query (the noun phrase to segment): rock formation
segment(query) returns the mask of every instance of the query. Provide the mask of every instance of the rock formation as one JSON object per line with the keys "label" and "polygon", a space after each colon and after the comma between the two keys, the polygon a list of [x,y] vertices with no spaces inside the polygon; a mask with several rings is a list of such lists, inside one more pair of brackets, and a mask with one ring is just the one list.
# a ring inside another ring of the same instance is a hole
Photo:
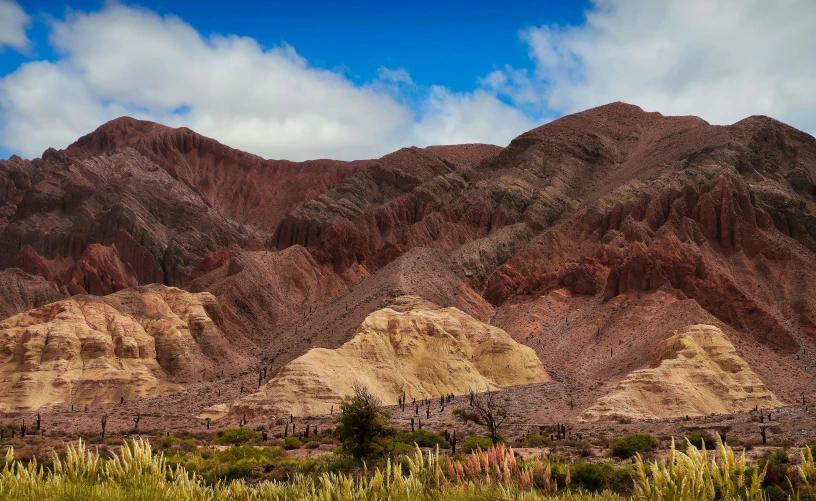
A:
{"label": "rock formation", "polygon": [[0,320],[34,308],[65,298],[53,283],[41,277],[31,275],[15,268],[0,270]]}
{"label": "rock formation", "polygon": [[193,294],[161,285],[126,290],[100,299],[84,296],[59,301],[10,317],[0,323],[0,411],[35,410],[41,407],[97,404],[155,396],[181,391],[183,383],[213,378],[223,363],[239,363],[244,358],[214,324],[209,313],[214,311],[215,299],[211,294]]}
{"label": "rock formation", "polygon": [[[93,294],[141,303],[139,284],[158,282],[215,297],[204,310],[213,323],[212,340],[229,340],[222,355],[205,355],[201,360],[223,360],[229,377],[247,377],[261,366],[275,373],[316,347],[335,351],[352,342],[365,320],[389,307],[395,296],[414,295],[497,327],[534,350],[549,371],[594,401],[598,389],[649,365],[666,332],[697,324],[715,325],[735,342],[735,349],[780,401],[816,400],[816,295],[816,138],[767,117],[751,117],[729,126],[713,126],[698,118],[665,116],[623,103],[614,103],[558,119],[518,136],[506,147],[469,145],[405,148],[376,160],[293,162],[267,160],[232,149],[190,131],[124,118],[109,122],[63,151],[47,150],[40,159],[0,161],[0,269],[15,266],[26,272],[3,271],[16,285],[0,286],[0,305],[9,315],[72,295]],[[181,375],[167,375],[175,383],[203,379],[188,364]],[[213,402],[206,402],[186,403],[196,413]],[[319,389],[334,397],[349,388]],[[130,305],[117,300],[124,315],[131,315]]]}
{"label": "rock formation", "polygon": [[269,416],[298,416],[328,413],[333,405],[336,409],[344,396],[352,394],[354,384],[365,386],[386,404],[395,404],[404,393],[407,400],[434,399],[450,394],[465,394],[470,390],[481,391],[514,385],[547,382],[549,377],[532,350],[515,342],[503,331],[478,321],[454,308],[442,308],[414,296],[397,297],[391,305],[369,315],[358,329],[353,338],[336,350],[315,348],[286,365],[261,390],[234,403],[229,411],[234,415]]}
{"label": "rock formation", "polygon": [[733,346],[720,329],[709,325],[691,325],[677,331],[660,343],[649,367],[632,372],[616,385],[610,393],[600,399],[582,414],[582,420],[591,420],[625,418],[634,419],[653,419],[724,414],[749,411],[756,408],[769,409],[784,405],[767,388],[746,362],[738,356]]}

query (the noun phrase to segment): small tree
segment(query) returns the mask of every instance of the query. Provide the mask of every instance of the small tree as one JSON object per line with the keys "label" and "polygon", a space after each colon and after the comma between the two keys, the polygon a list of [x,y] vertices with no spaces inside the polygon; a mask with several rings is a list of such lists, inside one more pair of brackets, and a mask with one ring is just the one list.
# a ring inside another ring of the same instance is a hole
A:
{"label": "small tree", "polygon": [[346,396],[340,405],[341,413],[335,420],[337,424],[336,432],[338,437],[343,445],[343,450],[356,459],[365,459],[383,451],[383,445],[380,440],[384,436],[390,433],[388,422],[391,414],[383,409],[381,400],[369,392],[365,386],[354,385],[354,396]]}
{"label": "small tree", "polygon": [[500,439],[499,429],[507,419],[508,414],[505,406],[497,401],[493,392],[487,387],[485,394],[478,394],[471,393],[471,409],[456,409],[453,413],[461,418],[465,424],[470,421],[486,427],[488,435],[493,444],[497,444]]}

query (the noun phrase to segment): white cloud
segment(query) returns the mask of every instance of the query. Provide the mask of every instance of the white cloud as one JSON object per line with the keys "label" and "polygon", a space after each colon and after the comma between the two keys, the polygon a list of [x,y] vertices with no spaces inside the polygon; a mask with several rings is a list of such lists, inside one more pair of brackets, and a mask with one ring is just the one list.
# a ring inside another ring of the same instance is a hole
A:
{"label": "white cloud", "polygon": [[25,51],[29,45],[29,41],[25,32],[30,25],[31,19],[17,3],[11,0],[0,0],[0,50],[7,46],[20,51]]}
{"label": "white cloud", "polygon": [[477,90],[472,93],[453,93],[442,87],[434,87],[425,105],[423,117],[415,126],[415,134],[421,144],[453,144],[479,142],[491,142],[505,146],[522,131],[527,131],[537,125],[517,109],[507,106],[492,93],[485,90]]}
{"label": "white cloud", "polygon": [[647,110],[679,115],[694,114],[717,124],[729,124],[754,114],[766,114],[812,132],[816,131],[816,27],[816,3],[812,0],[783,0],[776,2],[761,0],[670,0],[650,1],[628,0],[595,0],[583,24],[576,27],[545,26],[526,30],[522,34],[537,67],[533,82],[515,79],[504,69],[504,77],[492,76],[491,80],[498,89],[523,101],[533,99],[560,113],[568,113],[619,100],[636,104]]}
{"label": "white cloud", "polygon": [[[481,93],[465,96],[435,91],[419,117],[399,99],[399,88],[414,87],[407,71],[381,68],[378,79],[360,87],[338,73],[313,67],[289,45],[264,50],[254,39],[235,36],[204,37],[178,17],[161,17],[148,10],[112,4],[98,12],[74,14],[52,26],[51,45],[62,56],[57,63],[38,62],[26,64],[0,81],[0,145],[30,157],[38,155],[48,146],[63,147],[105,121],[126,114],[175,126],[184,125],[229,145],[267,157],[298,160],[324,157],[344,159],[376,157],[403,146],[437,144],[446,138],[505,143],[524,130],[528,123],[508,106]],[[487,109],[467,110],[468,106],[481,106],[488,103]]]}
{"label": "white cloud", "polygon": [[413,85],[412,79],[409,73],[403,69],[392,70],[385,67],[380,67],[377,72],[379,80],[395,84],[400,84]]}

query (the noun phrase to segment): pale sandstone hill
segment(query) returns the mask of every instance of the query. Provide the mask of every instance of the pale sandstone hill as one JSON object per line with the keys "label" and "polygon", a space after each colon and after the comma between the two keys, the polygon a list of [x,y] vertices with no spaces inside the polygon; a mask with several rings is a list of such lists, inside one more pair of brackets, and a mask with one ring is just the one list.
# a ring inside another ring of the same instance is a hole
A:
{"label": "pale sandstone hill", "polygon": [[[482,392],[487,387],[494,388],[549,381],[549,377],[532,349],[516,343],[502,330],[480,322],[455,308],[443,308],[414,296],[401,296],[387,307],[370,314],[359,327],[353,338],[338,349],[312,349],[286,366],[258,392],[248,396],[233,404],[229,412],[234,415],[266,416],[309,415],[329,413],[333,405],[336,409],[343,397],[353,393],[353,384],[364,385],[386,404],[395,404],[404,391],[408,402],[414,399],[437,398],[442,395],[467,393],[471,389]],[[210,409],[204,416],[219,417],[219,409]]]}
{"label": "pale sandstone hill", "polygon": [[659,344],[650,367],[632,372],[619,383],[612,392],[602,397],[581,415],[581,419],[587,421],[616,418],[647,419],[720,414],[749,411],[755,408],[774,408],[784,405],[767,388],[746,362],[736,354],[734,347],[719,328],[708,325],[690,325],[678,331]]}
{"label": "pale sandstone hill", "polygon": [[235,360],[228,343],[207,313],[215,304],[215,297],[208,293],[193,294],[173,288],[157,285],[132,289],[102,298],[83,296],[56,302],[14,316],[0,322],[0,411],[33,410],[46,406],[98,404],[167,394],[183,390],[178,383],[197,379],[216,372],[218,363]]}

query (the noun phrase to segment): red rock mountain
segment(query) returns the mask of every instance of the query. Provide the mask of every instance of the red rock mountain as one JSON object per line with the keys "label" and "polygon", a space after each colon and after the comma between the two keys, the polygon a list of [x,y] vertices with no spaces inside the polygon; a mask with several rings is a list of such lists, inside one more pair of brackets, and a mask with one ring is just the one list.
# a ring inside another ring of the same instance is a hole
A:
{"label": "red rock mountain", "polygon": [[[0,288],[0,311],[9,315],[75,294],[103,295],[155,282],[213,294],[212,321],[225,337],[253,344],[246,363],[224,368],[226,378],[247,376],[244,368],[254,366],[275,372],[313,347],[336,349],[349,341],[367,317],[402,296],[418,296],[443,308],[454,307],[480,321],[499,327],[519,342],[533,348],[552,378],[594,391],[611,387],[632,371],[647,367],[661,342],[688,325],[707,324],[719,328],[759,378],[780,401],[791,403],[805,393],[816,399],[816,293],[816,138],[767,117],[754,116],[729,126],[713,126],[696,117],[669,117],[620,102],[558,119],[519,136],[506,147],[469,145],[405,148],[376,160],[345,162],[322,160],[300,163],[267,160],[229,148],[193,132],[125,118],[109,122],[63,151],[47,150],[40,159],[0,161],[0,264],[15,285]],[[196,409],[216,402],[203,397],[188,405]]]}

